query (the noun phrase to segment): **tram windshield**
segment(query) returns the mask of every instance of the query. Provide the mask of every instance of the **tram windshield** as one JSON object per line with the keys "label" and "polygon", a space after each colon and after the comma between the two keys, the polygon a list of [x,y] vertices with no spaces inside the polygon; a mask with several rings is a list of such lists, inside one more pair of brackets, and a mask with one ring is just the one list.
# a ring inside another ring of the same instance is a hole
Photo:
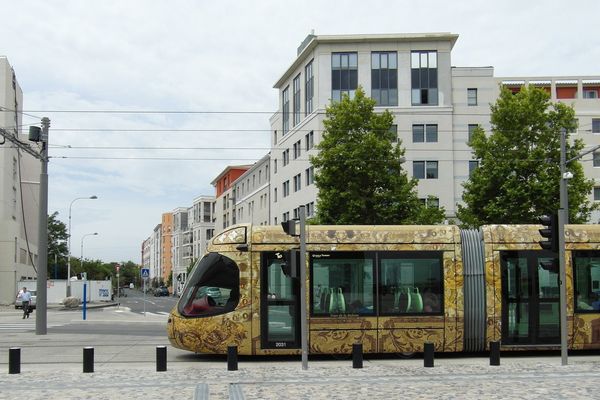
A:
{"label": "tram windshield", "polygon": [[237,265],[234,261],[227,257],[218,253],[210,253],[203,257],[194,269],[189,279],[186,287],[179,302],[178,310],[183,316],[197,317],[221,314],[234,310],[239,301],[239,269]]}

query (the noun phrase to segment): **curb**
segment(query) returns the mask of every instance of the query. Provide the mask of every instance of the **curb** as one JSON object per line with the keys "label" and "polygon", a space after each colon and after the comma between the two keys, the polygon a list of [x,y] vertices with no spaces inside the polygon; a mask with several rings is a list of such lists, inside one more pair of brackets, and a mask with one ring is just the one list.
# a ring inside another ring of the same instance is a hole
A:
{"label": "curb", "polygon": [[[109,303],[98,303],[88,304],[86,305],[86,309],[90,309],[103,308],[111,307],[120,306],[120,303],[115,302],[111,302]],[[83,309],[83,307],[81,304],[77,306],[79,307],[72,308],[68,308],[63,306],[54,308],[60,311],[79,311]]]}

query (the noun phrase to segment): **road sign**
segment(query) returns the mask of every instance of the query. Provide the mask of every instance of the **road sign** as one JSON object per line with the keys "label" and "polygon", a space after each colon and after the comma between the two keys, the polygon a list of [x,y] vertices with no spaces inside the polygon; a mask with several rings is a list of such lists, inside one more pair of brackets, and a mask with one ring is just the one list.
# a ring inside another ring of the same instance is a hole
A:
{"label": "road sign", "polygon": [[141,271],[141,277],[144,278],[149,278],[150,273],[149,268],[142,268]]}

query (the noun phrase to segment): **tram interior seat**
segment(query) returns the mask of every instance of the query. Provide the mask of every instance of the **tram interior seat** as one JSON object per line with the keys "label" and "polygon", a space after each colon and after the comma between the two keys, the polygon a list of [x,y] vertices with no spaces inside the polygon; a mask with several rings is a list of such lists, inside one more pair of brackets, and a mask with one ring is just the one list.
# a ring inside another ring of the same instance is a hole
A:
{"label": "tram interior seat", "polygon": [[346,312],[346,300],[343,293],[341,286],[336,288],[324,288],[321,295],[321,310],[333,314],[338,314]]}
{"label": "tram interior seat", "polygon": [[188,314],[201,314],[212,308],[216,306],[216,301],[210,296],[206,295],[198,299],[195,299],[185,307],[184,311]]}
{"label": "tram interior seat", "polygon": [[418,288],[412,287],[397,287],[393,288],[394,292],[394,309],[400,312],[404,312],[419,313],[423,311],[423,300]]}

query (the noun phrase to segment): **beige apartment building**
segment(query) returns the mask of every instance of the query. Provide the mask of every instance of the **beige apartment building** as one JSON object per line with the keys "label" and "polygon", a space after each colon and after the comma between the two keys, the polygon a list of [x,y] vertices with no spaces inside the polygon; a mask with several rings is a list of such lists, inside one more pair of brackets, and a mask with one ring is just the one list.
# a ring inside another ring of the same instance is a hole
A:
{"label": "beige apartment building", "polygon": [[[353,95],[358,86],[362,86],[366,93],[377,101],[376,110],[390,109],[395,118],[394,128],[406,151],[404,169],[418,180],[419,198],[435,197],[431,206],[444,206],[447,218],[454,218],[462,196],[462,185],[477,164],[467,143],[469,135],[478,124],[490,132],[490,106],[497,100],[500,84],[516,90],[524,84],[536,85],[550,91],[553,101],[563,101],[574,106],[581,127],[574,137],[580,137],[590,146],[598,144],[600,132],[600,76],[584,77],[494,77],[493,67],[452,67],[451,53],[459,35],[448,33],[308,36],[298,49],[297,56],[274,85],[279,95],[278,111],[270,118],[272,133],[270,188],[270,224],[275,224],[297,216],[299,205],[305,205],[309,216],[315,212],[317,192],[313,179],[315,175],[308,158],[316,151],[314,147],[321,139],[326,106],[344,94]],[[589,198],[600,201],[600,153],[584,162],[585,174],[596,181],[598,186]],[[597,222],[599,215],[594,215],[591,222]],[[249,222],[246,217],[237,222]]]}

